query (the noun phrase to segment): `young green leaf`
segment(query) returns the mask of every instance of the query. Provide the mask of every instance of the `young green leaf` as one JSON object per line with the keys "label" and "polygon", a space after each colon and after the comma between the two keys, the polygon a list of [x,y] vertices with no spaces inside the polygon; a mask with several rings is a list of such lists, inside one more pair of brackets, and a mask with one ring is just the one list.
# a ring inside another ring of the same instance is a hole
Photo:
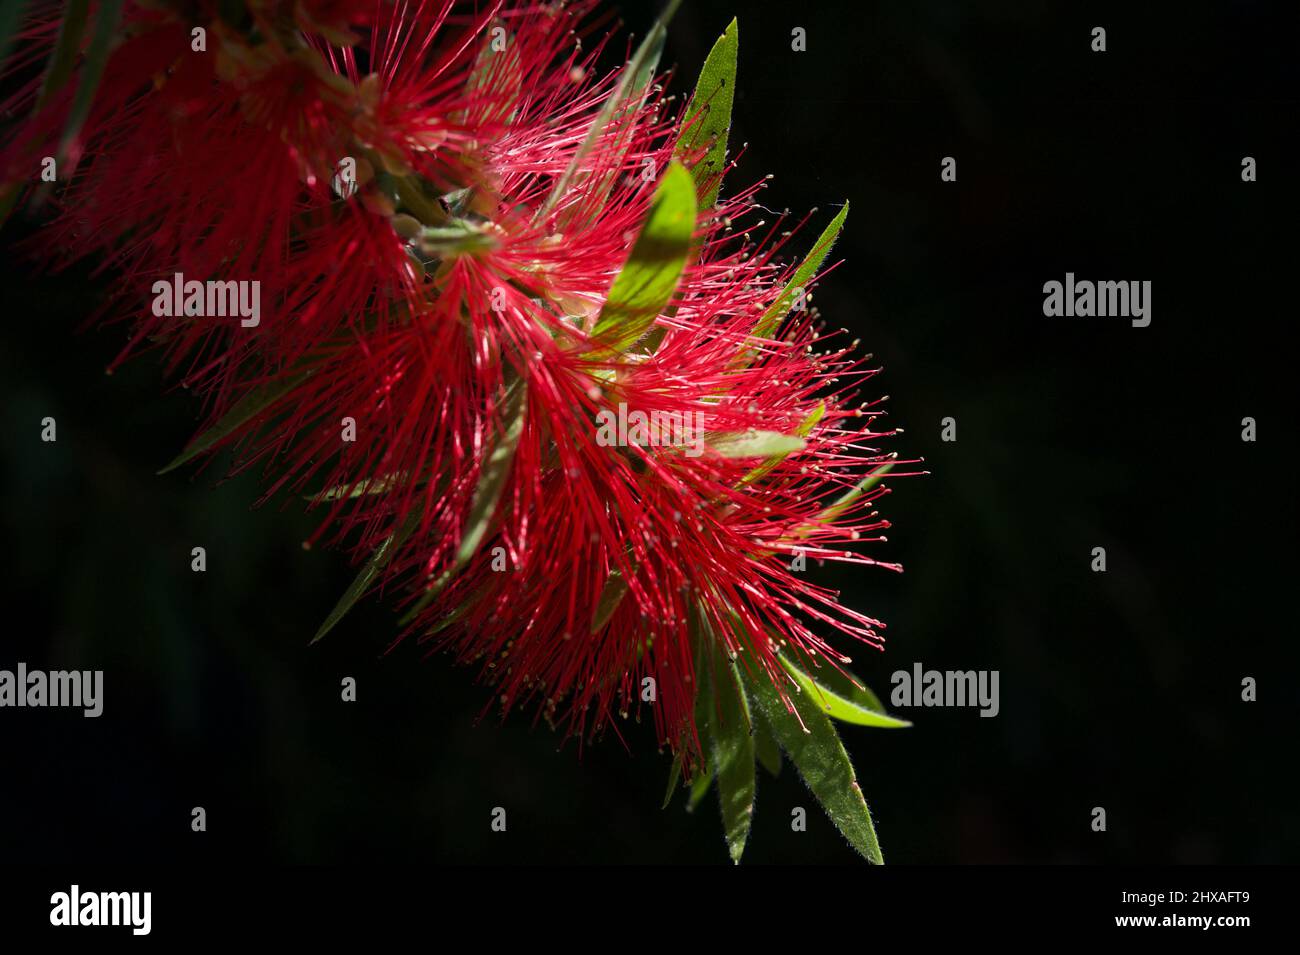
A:
{"label": "young green leaf", "polygon": [[775,302],[764,312],[753,333],[756,338],[767,338],[773,333],[788,313],[794,302],[799,289],[805,288],[816,275],[842,228],[849,210],[849,205],[846,201],[843,207],[826,228]]}
{"label": "young green leaf", "polygon": [[857,705],[878,713],[887,714],[887,710],[880,698],[869,688],[850,673],[838,670],[828,664],[823,664],[820,668],[812,669],[799,667],[819,684],[837,695],[853,702]]}
{"label": "young green leaf", "polygon": [[331,611],[311,641],[312,645],[324,637],[346,614],[357,601],[365,594],[380,572],[391,560],[394,555],[418,525],[420,516],[418,510],[412,510],[405,520],[377,549]]}
{"label": "young green leaf", "polygon": [[689,174],[679,162],[672,162],[655,192],[648,216],[626,262],[615,279],[593,330],[593,336],[605,346],[620,351],[632,345],[648,331],[668,304],[676,290],[687,261],[696,220],[695,188]]}
{"label": "young green leaf", "polygon": [[748,683],[751,699],[772,728],[777,739],[829,817],[854,848],[870,862],[882,864],[883,860],[869,812],[849,759],[831,722],[806,692],[789,693],[794,712],[788,711],[778,692],[764,673],[758,673]]}
{"label": "young green leaf", "polygon": [[[858,725],[885,728],[909,728],[912,723],[886,715],[877,699],[870,692],[856,686],[829,664],[825,664],[816,671],[816,677],[804,671],[783,655],[780,660],[806,695],[817,703],[828,716],[834,719]],[[850,692],[844,692],[829,685],[832,681],[832,673]]]}
{"label": "young green leaf", "polygon": [[92,105],[121,18],[122,0],[100,0],[95,22],[94,32],[83,64],[81,75],[65,125],[58,152],[60,166],[72,145],[76,142]]}
{"label": "young green leaf", "polygon": [[289,393],[313,373],[309,370],[290,375],[282,379],[275,379],[260,387],[252,389],[236,402],[220,420],[191,443],[179,455],[156,473],[162,475],[178,468],[219,443],[242,426],[255,418]]}
{"label": "young green leaf", "polygon": [[749,710],[736,664],[720,661],[715,682],[718,711],[710,720],[708,732],[726,838],[732,862],[738,864],[742,856],[752,822],[755,792],[755,751]]}
{"label": "young green leaf", "polygon": [[721,37],[716,41],[703,66],[683,124],[683,132],[675,150],[677,155],[682,158],[696,155],[707,147],[707,151],[690,168],[698,191],[700,208],[707,209],[716,201],[724,169],[732,112],[736,79],[738,47],[738,24],[734,18]]}
{"label": "young green leaf", "polygon": [[806,443],[803,438],[771,431],[752,431],[746,433],[720,436],[709,441],[709,446],[723,457],[734,458],[769,457],[784,456],[804,448]]}

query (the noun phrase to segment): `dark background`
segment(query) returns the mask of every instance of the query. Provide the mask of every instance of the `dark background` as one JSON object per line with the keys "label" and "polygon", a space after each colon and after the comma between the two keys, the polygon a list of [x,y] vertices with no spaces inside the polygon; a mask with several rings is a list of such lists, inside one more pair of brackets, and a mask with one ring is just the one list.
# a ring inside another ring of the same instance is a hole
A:
{"label": "dark background", "polygon": [[[1297,860],[1295,633],[1294,231],[1300,209],[1295,4],[1223,3],[1158,10],[1035,3],[770,3],[688,0],[672,24],[666,58],[684,95],[715,37],[738,12],[742,52],[732,145],[749,142],[732,187],[774,173],[764,203],[818,211],[807,243],[846,197],[854,206],[817,304],[832,324],[848,326],[887,369],[874,384],[906,431],[895,447],[925,457],[932,476],[897,481],[884,509],[896,525],[876,555],[905,563],[907,573],[820,571],[855,606],[890,622],[885,653],[854,652],[858,671],[884,696],[894,669],[999,669],[1002,713],[984,720],[973,710],[912,710],[910,731],[843,730],[890,862],[1293,862]],[[105,711],[0,711],[0,859],[491,862],[537,861],[726,862],[715,801],[693,815],[658,808],[668,767],[646,726],[580,751],[520,715],[474,723],[488,693],[442,658],[423,660],[413,644],[382,657],[395,622],[384,600],[365,601],[319,646],[305,644],[352,575],[338,555],[299,548],[310,526],[294,501],[253,511],[256,475],[213,487],[216,473],[153,475],[191,436],[198,408],[147,356],[106,378],[124,330],[76,331],[109,281],[84,270],[49,279],[10,253],[2,263],[7,313],[0,329],[0,494],[6,554],[2,667],[105,669]],[[776,781],[762,775],[747,862],[843,862],[855,859],[788,767]],[[1042,284],[1069,271],[1083,279],[1152,280],[1152,324],[1042,316]],[[644,33],[652,5],[623,2],[628,28]],[[809,832],[788,830],[793,805],[809,807]],[[489,832],[491,807],[508,808],[508,833]],[[940,157],[957,157],[958,182],[940,182]],[[207,808],[208,833],[190,832],[190,807]],[[41,444],[39,420],[56,417],[59,442]],[[208,548],[208,573],[190,572],[192,546]],[[339,702],[342,677],[358,679],[359,702]],[[1108,53],[1089,51],[1094,25],[1108,28]],[[1240,441],[1242,416],[1258,419],[1258,443]],[[1257,158],[1259,182],[1240,181],[1242,156]],[[1092,547],[1107,547],[1109,572],[1090,571]],[[1258,679],[1258,703],[1240,701],[1242,677]],[[957,419],[958,442],[939,442],[942,417]],[[1107,808],[1108,832],[1090,831],[1092,806]],[[790,51],[792,27],[807,29],[808,52]],[[6,246],[29,227],[7,225]]]}

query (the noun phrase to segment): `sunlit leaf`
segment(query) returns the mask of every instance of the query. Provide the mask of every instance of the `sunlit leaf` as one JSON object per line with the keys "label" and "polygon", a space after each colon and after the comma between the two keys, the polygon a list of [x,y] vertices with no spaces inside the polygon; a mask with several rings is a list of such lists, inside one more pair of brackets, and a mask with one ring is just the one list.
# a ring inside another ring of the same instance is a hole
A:
{"label": "sunlit leaf", "polygon": [[764,674],[760,673],[747,682],[751,700],[772,728],[779,743],[831,820],[856,850],[871,862],[882,863],[883,859],[869,811],[848,756],[831,722],[816,702],[805,692],[790,692],[789,697],[795,712],[789,711],[776,688]]}
{"label": "sunlit leaf", "polygon": [[734,18],[721,37],[716,41],[703,66],[683,124],[683,132],[676,148],[677,156],[685,158],[707,149],[691,168],[698,192],[700,208],[707,209],[715,203],[721,183],[730,129],[736,79],[738,48],[738,23]]}
{"label": "sunlit leaf", "polygon": [[904,728],[912,726],[910,722],[887,715],[873,694],[863,688],[857,687],[846,677],[834,669],[829,663],[825,663],[813,673],[806,672],[783,654],[781,661],[808,697],[815,701],[826,715],[837,720],[857,725],[884,728]]}
{"label": "sunlit leaf", "polygon": [[755,754],[749,710],[736,663],[720,663],[714,684],[718,712],[712,715],[707,729],[711,744],[711,757],[718,789],[725,834],[732,862],[740,863],[752,822],[756,783],[755,778]]}
{"label": "sunlit leaf", "polygon": [[804,448],[806,443],[803,438],[772,431],[753,431],[740,434],[718,436],[709,440],[709,446],[720,455],[729,458],[740,458],[784,456]]}
{"label": "sunlit leaf", "polygon": [[615,279],[593,330],[593,335],[602,345],[615,350],[624,350],[644,335],[664,310],[676,290],[687,261],[696,220],[695,188],[689,174],[680,163],[672,162],[658,186],[649,213],[626,262]]}
{"label": "sunlit leaf", "polygon": [[792,308],[800,289],[805,289],[817,274],[844,225],[850,206],[846,201],[840,211],[826,228],[776,300],[763,314],[754,330],[754,337],[769,338]]}
{"label": "sunlit leaf", "polygon": [[[790,452],[773,454],[768,460],[754,469],[742,479],[742,484],[753,483],[765,476],[778,466],[787,457]],[[825,413],[826,407],[825,402],[821,402],[805,419],[796,429],[795,436],[801,438],[806,438],[821,420]]]}

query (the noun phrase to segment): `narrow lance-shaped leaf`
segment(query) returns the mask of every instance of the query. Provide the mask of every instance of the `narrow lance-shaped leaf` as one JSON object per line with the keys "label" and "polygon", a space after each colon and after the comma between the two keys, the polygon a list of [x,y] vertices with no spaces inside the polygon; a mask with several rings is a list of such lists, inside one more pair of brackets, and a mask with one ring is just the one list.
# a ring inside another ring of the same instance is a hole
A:
{"label": "narrow lance-shaped leaf", "polygon": [[752,701],[772,728],[779,743],[829,817],[853,847],[869,861],[882,864],[883,859],[868,809],[848,756],[830,720],[805,692],[793,692],[789,694],[795,712],[788,711],[778,692],[764,673],[759,672],[747,684]]}
{"label": "narrow lance-shaped leaf", "polygon": [[[858,725],[882,728],[909,728],[912,723],[886,715],[873,694],[853,685],[844,675],[838,672],[828,663],[816,670],[816,675],[804,671],[783,655],[782,662],[805,694],[819,705],[826,714],[833,719]],[[834,681],[840,685],[833,688],[830,684]]]}
{"label": "narrow lance-shaped leaf", "polygon": [[60,165],[77,139],[90,110],[120,21],[122,0],[101,0],[96,16],[94,33],[86,56],[59,147]]}
{"label": "narrow lance-shaped leaf", "polygon": [[712,784],[713,776],[707,772],[703,772],[693,781],[686,808],[688,813],[693,813],[706,796]]}
{"label": "narrow lance-shaped leaf", "polygon": [[[734,97],[738,40],[738,23],[734,18],[725,32],[714,45],[702,69],[675,153],[682,161],[694,156],[694,163],[690,167],[697,191],[698,210],[706,210],[715,204],[721,184]],[[637,350],[647,354],[655,354],[666,335],[666,327],[658,324],[637,346]],[[708,146],[703,156],[694,155]],[[671,316],[674,310],[671,306],[667,314]]]}
{"label": "narrow lance-shaped leaf", "polygon": [[[782,453],[773,454],[761,465],[755,468],[741,480],[742,485],[752,483],[764,477],[780,464],[791,452],[787,451]],[[795,436],[802,439],[808,436],[824,416],[826,408],[825,402],[821,402],[804,420],[795,430]],[[793,450],[801,449],[803,445]]]}
{"label": "narrow lance-shaped leaf", "polygon": [[216,445],[285,396],[311,375],[313,371],[303,371],[253,389],[240,398],[219,421],[197,438],[179,455],[157,472],[160,476],[183,465]]}
{"label": "narrow lance-shaped leaf", "polygon": [[648,331],[662,312],[676,290],[687,261],[696,219],[695,188],[689,174],[680,163],[672,162],[655,192],[648,216],[626,262],[615,279],[592,333],[603,345],[616,350],[624,350]]}
{"label": "narrow lance-shaped leaf", "polygon": [[89,0],[69,0],[61,18],[60,27],[53,54],[45,72],[36,105],[38,111],[57,93],[65,86],[72,73],[76,63],[89,14]]}
{"label": "narrow lance-shaped leaf", "polygon": [[752,710],[750,715],[752,719],[755,754],[757,761],[773,776],[779,775],[782,760],[779,746],[776,741],[771,728],[757,710]]}
{"label": "narrow lance-shaped leaf", "polygon": [[752,821],[755,792],[755,749],[749,710],[736,664],[729,661],[720,665],[715,682],[718,711],[709,722],[712,761],[717,782],[725,835],[732,861],[738,864],[743,854]]}
{"label": "narrow lance-shaped leaf", "polygon": [[827,663],[815,669],[798,667],[824,688],[864,708],[878,713],[887,714],[887,709],[878,696],[861,681],[847,671],[837,670]]}
{"label": "narrow lance-shaped leaf", "polygon": [[734,18],[723,34],[714,44],[702,68],[683,126],[683,132],[676,148],[677,155],[683,158],[694,155],[707,147],[707,151],[690,168],[698,191],[700,209],[707,209],[715,203],[721,183],[731,123],[737,68],[738,44],[738,24]]}
{"label": "narrow lance-shaped leaf", "polygon": [[746,433],[721,436],[709,440],[708,445],[723,457],[732,458],[740,458],[784,456],[804,448],[806,443],[802,437],[787,435],[772,431],[752,431]]}
{"label": "narrow lance-shaped leaf", "polygon": [[843,513],[864,494],[881,481],[892,468],[894,463],[890,462],[882,465],[867,476],[818,515],[817,520],[823,523],[833,521]]}
{"label": "narrow lance-shaped leaf", "polygon": [[674,795],[679,784],[681,777],[683,758],[682,754],[680,750],[675,755],[671,767],[669,777],[665,793],[661,805],[661,809],[666,809],[671,802]]}
{"label": "narrow lance-shaped leaf", "polygon": [[373,479],[362,479],[351,485],[337,485],[306,497],[314,503],[321,503],[344,499],[353,499],[364,496],[388,493],[398,487],[406,480],[407,471],[389,473]]}
{"label": "narrow lance-shaped leaf", "polygon": [[599,597],[590,629],[592,633],[596,633],[606,625],[629,590],[629,584],[620,570],[615,569],[611,571]]}
{"label": "narrow lance-shaped leaf", "polygon": [[608,98],[577,151],[538,212],[536,218],[539,222],[551,213],[572,187],[584,163],[611,122],[622,113],[635,110],[640,104],[647,86],[656,69],[666,38],[666,26],[680,5],[681,0],[671,0],[626,65],[615,93]]}
{"label": "narrow lance-shaped leaf", "polygon": [[330,612],[311,641],[313,645],[330,632],[352,607],[368,590],[380,572],[390,561],[419,523],[420,512],[413,509],[403,522],[376,550]]}
{"label": "narrow lance-shaped leaf", "polygon": [[477,552],[495,516],[499,500],[506,483],[524,427],[527,409],[527,388],[522,378],[509,386],[502,408],[502,432],[481,470],[459,546],[450,566],[444,570],[400,621],[404,626],[435,599]]}
{"label": "narrow lance-shaped leaf", "polygon": [[789,312],[800,289],[804,289],[813,280],[832,247],[846,219],[850,204],[846,202],[840,211],[826,228],[776,300],[763,314],[754,330],[754,337],[768,338]]}
{"label": "narrow lance-shaped leaf", "polygon": [[[695,697],[693,711],[694,724],[700,736],[703,763],[697,766],[686,808],[688,812],[693,812],[708,792],[714,776],[713,758],[709,750],[709,738],[707,728],[713,720],[715,711],[712,669],[713,660],[711,646],[699,610],[693,606],[689,610],[690,635],[693,649],[693,679],[695,687]],[[683,741],[683,745],[689,745],[689,741]]]}

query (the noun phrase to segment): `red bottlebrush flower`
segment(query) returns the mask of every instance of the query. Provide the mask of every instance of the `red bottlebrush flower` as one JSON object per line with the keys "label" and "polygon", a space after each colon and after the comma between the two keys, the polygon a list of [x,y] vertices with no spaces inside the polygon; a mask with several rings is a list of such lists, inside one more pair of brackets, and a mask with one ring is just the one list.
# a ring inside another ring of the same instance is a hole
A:
{"label": "red bottlebrush flower", "polygon": [[[878,648],[883,624],[848,608],[793,567],[807,558],[876,564],[855,550],[889,526],[872,508],[896,459],[879,451],[879,404],[853,405],[853,390],[874,375],[801,307],[844,218],[842,212],[801,265],[782,264],[785,221],[763,225],[753,186],[717,205],[735,69],[735,28],[718,41],[694,98],[678,112],[651,81],[657,28],[621,71],[599,75],[600,44],[584,53],[577,32],[591,4],[474,8],[447,0],[249,2],[130,7],[77,140],[83,155],[63,155],[72,88],[47,97],[34,79],[7,105],[34,112],[0,156],[6,182],[27,182],[36,157],[55,154],[75,167],[40,242],[63,263],[94,253],[123,276],[112,313],[136,318],[129,352],[150,342],[165,348],[169,367],[207,402],[208,427],[180,461],[223,444],[236,448],[235,470],[264,465],[268,493],[307,494],[323,516],[314,540],[328,535],[366,565],[321,634],[367,589],[401,590],[405,637],[478,665],[505,711],[524,705],[581,738],[646,705],[659,739],[691,776],[715,776],[732,804],[747,737],[762,722],[797,760],[807,758],[789,727],[825,735],[825,716],[795,699],[817,691],[818,657],[836,674],[848,659],[826,630]],[[878,857],[864,802],[850,789],[818,794],[856,847]],[[890,719],[845,689],[830,710],[876,726]],[[256,315],[210,312],[246,287],[256,294]],[[34,44],[55,41],[48,20],[25,32]],[[727,821],[737,859],[748,820]],[[207,49],[194,50],[195,22],[206,31]]]}

